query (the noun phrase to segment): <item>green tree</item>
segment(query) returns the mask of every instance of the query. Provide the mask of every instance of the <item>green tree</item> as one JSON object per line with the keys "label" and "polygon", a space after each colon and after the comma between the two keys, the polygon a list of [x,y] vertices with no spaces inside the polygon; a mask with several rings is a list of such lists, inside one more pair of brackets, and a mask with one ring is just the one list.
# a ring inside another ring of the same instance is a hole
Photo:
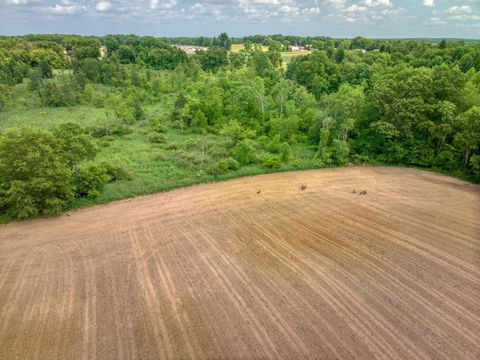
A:
{"label": "green tree", "polygon": [[480,180],[480,155],[473,155],[470,160],[470,165],[471,163],[472,170],[477,180]]}
{"label": "green tree", "polygon": [[464,169],[468,164],[471,153],[479,147],[480,143],[480,107],[474,107],[462,114],[457,118],[457,122],[458,130],[455,136],[454,140],[455,144],[463,150],[464,156],[463,167],[464,165]]}
{"label": "green tree", "polygon": [[42,78],[47,78],[49,79],[53,77],[53,73],[52,69],[48,63],[49,62],[43,61],[42,60],[39,64],[39,67]]}
{"label": "green tree", "polygon": [[254,69],[257,76],[261,77],[265,77],[271,74],[271,69],[272,71],[273,66],[269,57],[266,53],[259,49],[258,49],[253,52],[252,57],[252,64]]}
{"label": "green tree", "polygon": [[245,66],[246,64],[246,56],[245,52],[241,51],[239,52],[230,52],[228,55],[228,59],[231,65],[235,68],[241,68]]}
{"label": "green tree", "polygon": [[452,133],[454,126],[455,114],[456,108],[455,104],[448,101],[442,101],[435,105],[435,111],[438,115],[437,120],[433,125],[432,132],[437,142],[435,153],[435,157],[441,152],[446,141],[448,136]]}
{"label": "green tree", "polygon": [[273,67],[278,67],[282,65],[282,56],[281,58],[282,45],[280,42],[276,41],[272,41],[268,49],[268,50],[267,54]]}
{"label": "green tree", "polygon": [[78,46],[74,47],[73,53],[76,59],[78,60],[82,60],[88,58],[99,58],[100,56],[100,49],[98,45],[96,46],[91,45],[93,46]]}
{"label": "green tree", "polygon": [[117,51],[116,52],[117,57],[118,55],[118,60],[123,64],[135,63],[136,61],[136,55],[135,51],[133,47],[129,45],[121,45]]}
{"label": "green tree", "polygon": [[330,95],[326,97],[327,105],[326,112],[333,118],[335,125],[335,134],[338,139],[343,141],[347,140],[349,131],[352,130],[356,122],[360,119],[365,107],[365,98],[363,90],[361,87],[354,87],[345,83],[339,89],[337,93]]}
{"label": "green tree", "polygon": [[57,139],[50,133],[26,127],[8,130],[0,139],[0,207],[12,216],[22,219],[38,215],[50,215],[60,213],[74,196],[74,186],[72,182],[72,172],[63,157],[63,152],[60,148]]}
{"label": "green tree", "polygon": [[199,62],[203,70],[207,71],[209,70],[215,72],[220,68],[228,64],[228,55],[227,50],[221,47],[213,46],[206,51],[197,51],[195,55]]}
{"label": "green tree", "polygon": [[60,125],[53,130],[53,133],[57,140],[59,149],[63,153],[63,157],[68,166],[73,170],[75,170],[80,162],[84,160],[93,160],[96,154],[96,148],[90,135],[86,134],[84,129],[81,128],[78,124],[72,123],[65,123]]}
{"label": "green tree", "polygon": [[228,51],[231,49],[231,41],[227,34],[225,33],[226,32],[222,33],[218,36],[217,43],[218,46],[223,48]]}
{"label": "green tree", "polygon": [[339,83],[339,70],[338,65],[332,62],[328,57],[326,52],[322,51],[314,51],[311,55],[294,57],[288,66],[286,76],[290,79],[295,81],[304,86],[310,91],[319,99],[322,94],[329,93],[336,91]]}
{"label": "green tree", "polygon": [[457,104],[461,102],[461,95],[466,83],[466,77],[458,67],[450,67],[443,63],[442,65],[435,67],[432,76],[432,84],[434,91],[434,95],[440,100],[447,100]]}

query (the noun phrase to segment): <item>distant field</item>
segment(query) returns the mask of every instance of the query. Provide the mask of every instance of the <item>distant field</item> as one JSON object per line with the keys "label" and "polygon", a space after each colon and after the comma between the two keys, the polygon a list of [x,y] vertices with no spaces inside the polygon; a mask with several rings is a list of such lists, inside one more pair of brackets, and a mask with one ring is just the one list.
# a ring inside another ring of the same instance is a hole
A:
{"label": "distant field", "polygon": [[[231,51],[236,52],[237,52],[243,49],[244,47],[244,45],[242,44],[232,44],[232,46]],[[267,51],[268,49],[268,47],[263,45],[261,46],[263,51]]]}
{"label": "distant field", "polygon": [[282,52],[282,56],[283,66],[285,67],[290,63],[293,58],[294,57],[299,56],[303,56],[307,55],[311,53],[311,51],[304,51],[302,52]]}
{"label": "distant field", "polygon": [[58,218],[37,220],[0,226],[0,359],[364,359],[447,359],[478,360],[480,356],[480,187],[451,178],[412,169],[356,167],[340,169],[266,175],[192,187],[73,212]]}
{"label": "distant field", "polygon": [[74,122],[84,126],[93,125],[97,123],[101,123],[106,121],[107,117],[105,108],[97,108],[90,106],[84,106],[80,105],[69,107],[46,107],[30,109],[23,108],[11,110],[9,112],[0,114],[0,130],[27,125],[40,128],[50,128],[66,122]]}
{"label": "distant field", "polygon": [[[311,53],[311,51],[294,52],[290,52],[284,51],[283,53],[282,51],[282,56],[283,66],[286,67],[291,61],[293,57],[298,56],[303,56],[307,55]],[[244,48],[243,44],[232,44],[232,48],[231,51],[236,52],[237,52]],[[267,52],[268,48],[268,47],[262,45],[262,50]]]}

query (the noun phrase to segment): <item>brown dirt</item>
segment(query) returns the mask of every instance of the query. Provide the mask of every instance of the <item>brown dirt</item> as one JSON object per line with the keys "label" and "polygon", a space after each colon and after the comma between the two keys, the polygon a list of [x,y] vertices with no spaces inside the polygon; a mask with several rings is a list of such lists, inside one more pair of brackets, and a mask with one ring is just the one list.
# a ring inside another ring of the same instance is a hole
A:
{"label": "brown dirt", "polygon": [[[480,359],[480,187],[439,175],[409,169],[365,167],[268,175],[193,187],[82,210],[57,218],[10,224],[0,228],[0,359],[135,359],[196,358],[373,359]],[[368,195],[360,196],[358,192],[365,189]]]}

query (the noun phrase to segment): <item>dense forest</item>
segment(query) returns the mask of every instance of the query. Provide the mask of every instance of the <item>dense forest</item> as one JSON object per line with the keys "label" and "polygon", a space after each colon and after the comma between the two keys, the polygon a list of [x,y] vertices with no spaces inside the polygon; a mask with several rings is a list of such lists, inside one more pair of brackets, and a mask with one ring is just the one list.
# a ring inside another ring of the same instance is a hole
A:
{"label": "dense forest", "polygon": [[[32,35],[0,38],[0,208],[4,220],[61,213],[65,209],[162,190],[194,183],[273,171],[343,166],[350,164],[380,164],[414,166],[436,170],[472,181],[480,181],[480,44],[461,41],[342,39],[272,35],[231,39],[225,33],[213,38],[158,38],[129,35],[108,35],[104,37],[83,37],[72,35]],[[176,45],[204,46],[190,55]],[[303,47],[298,53],[290,52],[292,45]]]}

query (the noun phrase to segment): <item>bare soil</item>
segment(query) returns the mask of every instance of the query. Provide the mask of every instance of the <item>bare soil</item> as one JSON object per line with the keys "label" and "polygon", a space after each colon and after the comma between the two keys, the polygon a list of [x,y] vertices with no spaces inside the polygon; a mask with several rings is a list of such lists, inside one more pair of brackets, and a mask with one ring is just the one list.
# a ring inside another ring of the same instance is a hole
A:
{"label": "bare soil", "polygon": [[480,187],[447,177],[411,169],[358,167],[352,168],[266,175],[192,187],[73,212],[68,216],[11,224],[0,227],[0,359],[350,359],[480,359]]}

